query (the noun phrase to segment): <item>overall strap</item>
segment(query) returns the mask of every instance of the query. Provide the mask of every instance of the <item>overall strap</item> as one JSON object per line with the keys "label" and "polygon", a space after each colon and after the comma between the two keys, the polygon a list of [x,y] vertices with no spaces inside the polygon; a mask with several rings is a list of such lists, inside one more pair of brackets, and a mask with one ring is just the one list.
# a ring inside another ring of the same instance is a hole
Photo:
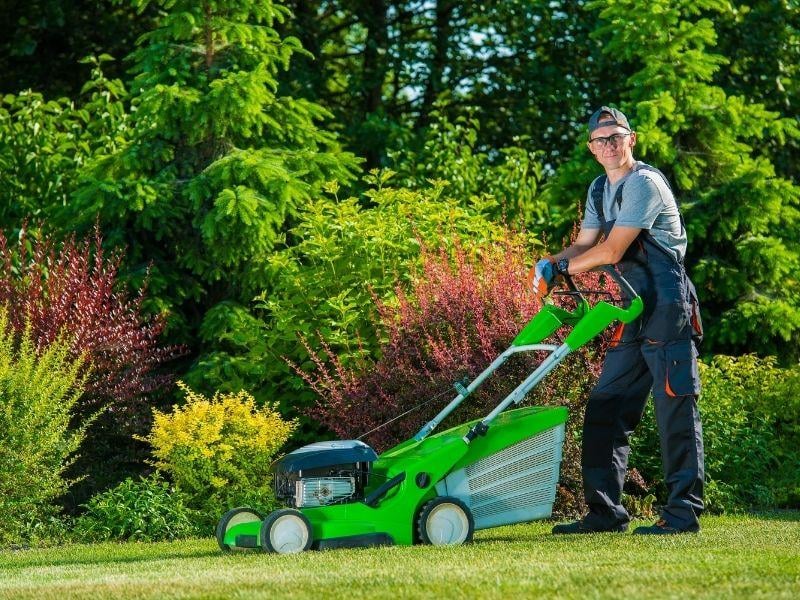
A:
{"label": "overall strap", "polygon": [[[670,191],[672,191],[669,181],[664,173],[657,168],[651,165],[641,162],[637,162],[632,171],[637,171],[641,169],[645,169],[650,170],[656,173],[663,179]],[[676,203],[677,205],[677,198],[675,198]],[[673,194],[674,197],[674,191]]]}
{"label": "overall strap", "polygon": [[604,214],[603,203],[604,188],[607,177],[605,174],[596,179],[591,189],[591,199],[596,213],[601,224],[601,228],[605,228],[606,219]]}
{"label": "overall strap", "polygon": [[[604,174],[597,178],[591,190],[591,197],[597,215],[601,223],[601,228],[606,222],[603,204],[604,188],[608,177]],[[615,194],[614,200],[619,208],[621,208],[622,202],[622,192],[624,184],[623,182],[618,188]]]}

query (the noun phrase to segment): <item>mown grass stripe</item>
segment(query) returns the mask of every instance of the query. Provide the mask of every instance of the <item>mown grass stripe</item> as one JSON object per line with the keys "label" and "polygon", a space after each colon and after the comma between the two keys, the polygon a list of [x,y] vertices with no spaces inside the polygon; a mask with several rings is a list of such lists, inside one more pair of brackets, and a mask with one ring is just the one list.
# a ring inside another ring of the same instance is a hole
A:
{"label": "mown grass stripe", "polygon": [[462,547],[399,547],[311,552],[300,555],[280,556],[257,553],[221,555],[212,539],[196,539],[177,542],[82,545],[0,552],[0,597],[19,598],[115,598],[347,598],[472,597],[481,598],[548,597],[573,598],[708,598],[731,597],[796,598],[800,589],[800,512],[705,517],[701,534],[672,537],[638,537],[627,534],[605,534],[575,537],[549,535],[550,524],[541,522],[478,532],[475,544]]}

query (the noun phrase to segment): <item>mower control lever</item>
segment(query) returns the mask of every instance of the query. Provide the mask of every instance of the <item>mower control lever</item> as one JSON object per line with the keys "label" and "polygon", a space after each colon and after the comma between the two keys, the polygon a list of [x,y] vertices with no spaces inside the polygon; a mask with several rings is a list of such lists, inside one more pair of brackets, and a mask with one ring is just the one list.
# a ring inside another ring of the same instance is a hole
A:
{"label": "mower control lever", "polygon": [[376,489],[364,499],[364,504],[374,508],[380,499],[384,497],[390,490],[403,482],[406,477],[405,471],[404,471],[386,482]]}
{"label": "mower control lever", "polygon": [[[602,265],[596,268],[606,273],[612,278],[630,299],[636,298],[637,294],[629,283],[617,270],[613,265]],[[576,287],[571,275],[562,272],[562,276],[569,290],[565,292],[553,292],[559,295],[568,295],[577,297],[582,302],[586,301],[583,294],[589,290],[582,290]]]}
{"label": "mower control lever", "polygon": [[597,268],[610,276],[619,286],[631,300],[637,297],[638,295],[628,281],[618,272],[614,266],[610,265],[603,265]]}
{"label": "mower control lever", "polygon": [[573,296],[573,300],[575,301],[576,307],[580,305],[586,305],[586,300],[583,295],[581,290],[576,286],[571,276],[565,272],[561,274],[569,290],[568,292],[562,292],[563,294]]}

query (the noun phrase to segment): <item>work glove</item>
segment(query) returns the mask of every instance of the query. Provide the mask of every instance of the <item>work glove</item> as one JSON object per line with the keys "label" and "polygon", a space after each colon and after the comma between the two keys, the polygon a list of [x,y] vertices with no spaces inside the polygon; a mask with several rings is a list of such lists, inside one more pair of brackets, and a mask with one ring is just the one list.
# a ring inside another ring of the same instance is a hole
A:
{"label": "work glove", "polygon": [[537,262],[534,268],[529,272],[528,279],[532,290],[537,296],[542,297],[546,296],[553,281],[555,276],[555,271],[554,266],[550,258],[544,258]]}

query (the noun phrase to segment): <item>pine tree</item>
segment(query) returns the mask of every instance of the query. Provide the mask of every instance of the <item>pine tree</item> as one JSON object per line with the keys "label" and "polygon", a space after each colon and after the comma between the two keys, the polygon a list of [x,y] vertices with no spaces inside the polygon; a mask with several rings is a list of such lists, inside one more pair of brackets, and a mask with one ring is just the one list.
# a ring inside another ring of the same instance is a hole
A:
{"label": "pine tree", "polygon": [[[600,22],[592,36],[605,41],[604,52],[620,61],[620,72],[632,72],[621,87],[618,104],[628,115],[639,134],[636,156],[660,168],[670,178],[686,218],[689,240],[687,267],[700,292],[708,338],[704,351],[732,353],[751,352],[779,355],[786,360],[796,360],[800,353],[800,285],[797,274],[800,263],[800,188],[776,175],[772,161],[758,150],[761,144],[799,137],[795,123],[743,97],[728,95],[711,81],[725,58],[710,51],[716,40],[713,22],[703,15],[730,9],[728,3],[717,0],[657,0],[644,4],[631,0],[589,2],[587,9],[600,11]],[[551,198],[563,197],[566,191],[583,200],[587,186],[598,169],[583,147],[578,149],[547,191]]]}
{"label": "pine tree", "polygon": [[[744,95],[752,101],[763,103],[767,109],[779,112],[784,115],[796,115],[800,99],[800,13],[796,2],[768,0],[733,0],[732,10],[714,21],[718,37],[718,51],[731,61],[716,73],[714,81],[729,93]],[[795,181],[800,180],[800,140],[790,139],[784,144],[778,144],[768,140],[760,149],[772,158],[778,173]]]}
{"label": "pine tree", "polygon": [[281,39],[272,26],[290,16],[286,8],[269,0],[242,2],[234,0],[131,0],[139,12],[155,6],[161,12],[158,27],[142,36],[132,58],[135,77],[131,86],[131,141],[118,151],[95,161],[85,174],[82,187],[61,213],[62,224],[90,226],[98,214],[107,241],[128,247],[134,272],[143,272],[151,262],[150,295],[161,299],[160,311],[177,310],[184,323],[172,316],[170,325],[195,327],[210,307],[224,300],[247,302],[264,286],[263,261],[284,235],[299,206],[308,201],[326,180],[351,181],[358,162],[353,155],[342,152],[334,135],[321,129],[318,123],[331,115],[313,102],[278,95],[277,73],[288,68],[292,55],[304,52],[296,38]]}

